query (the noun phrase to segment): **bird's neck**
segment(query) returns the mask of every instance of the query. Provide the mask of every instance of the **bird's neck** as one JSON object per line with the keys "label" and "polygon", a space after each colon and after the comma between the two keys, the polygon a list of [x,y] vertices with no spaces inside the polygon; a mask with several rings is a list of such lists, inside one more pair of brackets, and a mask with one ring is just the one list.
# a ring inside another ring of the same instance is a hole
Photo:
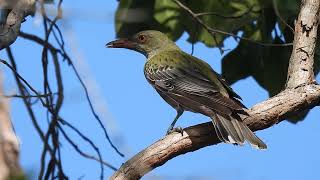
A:
{"label": "bird's neck", "polygon": [[171,44],[164,47],[162,47],[155,49],[154,49],[150,51],[146,54],[147,60],[149,60],[156,55],[157,55],[164,52],[171,51],[176,51],[174,50],[180,51],[180,48],[174,44]]}

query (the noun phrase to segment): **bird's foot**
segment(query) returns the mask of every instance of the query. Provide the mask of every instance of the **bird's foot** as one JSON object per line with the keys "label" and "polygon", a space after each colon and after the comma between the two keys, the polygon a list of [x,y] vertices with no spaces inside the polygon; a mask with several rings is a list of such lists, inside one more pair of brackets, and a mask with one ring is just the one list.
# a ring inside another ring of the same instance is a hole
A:
{"label": "bird's foot", "polygon": [[172,128],[168,129],[167,133],[165,134],[168,135],[172,133],[176,133],[174,132],[179,133],[183,136],[183,128],[181,127],[175,127],[177,128]]}

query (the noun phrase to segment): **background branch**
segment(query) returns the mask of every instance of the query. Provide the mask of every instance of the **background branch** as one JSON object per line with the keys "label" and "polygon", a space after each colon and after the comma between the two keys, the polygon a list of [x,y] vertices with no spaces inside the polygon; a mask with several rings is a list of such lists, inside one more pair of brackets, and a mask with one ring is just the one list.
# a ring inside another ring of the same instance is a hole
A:
{"label": "background branch", "polygon": [[[0,179],[9,179],[14,178],[23,177],[23,172],[21,168],[19,163],[20,147],[19,140],[14,131],[14,130],[9,113],[9,102],[8,98],[0,97]],[[3,76],[1,72],[0,75],[0,92],[3,93]]]}

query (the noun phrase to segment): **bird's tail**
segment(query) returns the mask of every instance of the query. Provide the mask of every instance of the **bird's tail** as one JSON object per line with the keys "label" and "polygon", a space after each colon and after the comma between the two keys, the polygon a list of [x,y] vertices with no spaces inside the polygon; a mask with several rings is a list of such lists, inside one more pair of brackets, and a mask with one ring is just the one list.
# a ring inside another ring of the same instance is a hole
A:
{"label": "bird's tail", "polygon": [[231,117],[228,119],[218,114],[214,114],[211,118],[217,135],[219,139],[223,142],[235,144],[239,145],[243,145],[243,144],[245,140],[249,142],[252,146],[258,149],[266,149],[267,145],[252,132],[243,122]]}

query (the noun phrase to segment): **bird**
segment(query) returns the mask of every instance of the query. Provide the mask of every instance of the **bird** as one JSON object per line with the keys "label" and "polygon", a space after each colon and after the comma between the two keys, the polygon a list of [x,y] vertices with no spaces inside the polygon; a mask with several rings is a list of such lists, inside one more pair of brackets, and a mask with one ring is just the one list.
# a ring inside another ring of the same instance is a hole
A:
{"label": "bird", "polygon": [[144,68],[144,74],[147,80],[163,99],[176,110],[177,114],[167,130],[167,135],[177,130],[174,127],[177,121],[184,111],[189,111],[202,114],[210,118],[214,127],[214,129],[220,141],[231,144],[238,145],[242,145],[247,141],[254,147],[258,149],[266,149],[267,145],[253,133],[243,121],[243,117],[250,115],[245,111],[246,107],[240,102],[241,96],[237,95],[222,77],[206,62],[183,51],[166,35],[160,31],[152,30],[144,30],[133,35],[127,38],[120,38],[106,44],[106,48],[123,48],[136,51],[144,55],[147,59]]}

